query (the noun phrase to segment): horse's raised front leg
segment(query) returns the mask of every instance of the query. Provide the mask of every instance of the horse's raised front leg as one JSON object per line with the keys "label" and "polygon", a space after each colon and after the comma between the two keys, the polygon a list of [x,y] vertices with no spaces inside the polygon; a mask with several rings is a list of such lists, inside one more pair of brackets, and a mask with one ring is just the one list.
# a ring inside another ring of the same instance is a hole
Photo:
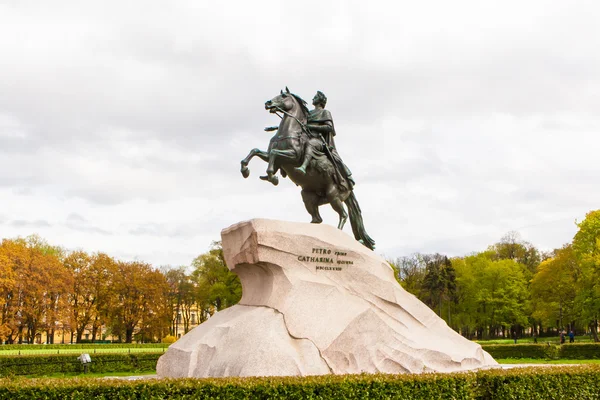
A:
{"label": "horse's raised front leg", "polygon": [[255,156],[257,156],[263,160],[263,161],[268,162],[269,160],[269,153],[261,150],[257,148],[253,148],[249,153],[248,156],[241,161],[241,170],[240,170],[244,178],[246,178],[249,176],[250,172],[248,168],[248,165],[251,159]]}
{"label": "horse's raised front leg", "polygon": [[279,182],[279,178],[275,175],[277,171],[275,167],[276,150],[270,150],[268,158],[268,162],[267,175],[263,176],[260,176],[260,179],[265,180],[270,182],[274,185],[277,186]]}
{"label": "horse's raised front leg", "polygon": [[292,159],[292,160],[297,158],[297,152],[293,149],[281,150],[277,149],[273,149],[269,151],[268,160],[269,164],[267,170],[267,175],[259,177],[270,182],[274,185],[278,185],[279,181],[278,177],[275,174],[278,168],[275,165],[278,157],[281,158]]}

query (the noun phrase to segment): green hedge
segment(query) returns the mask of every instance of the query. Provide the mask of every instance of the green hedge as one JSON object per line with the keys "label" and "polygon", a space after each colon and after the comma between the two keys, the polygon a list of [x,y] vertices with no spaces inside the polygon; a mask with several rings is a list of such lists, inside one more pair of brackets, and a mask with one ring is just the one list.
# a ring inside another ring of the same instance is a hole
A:
{"label": "green hedge", "polygon": [[560,358],[567,359],[600,359],[600,344],[594,343],[583,343],[579,344],[565,344],[560,347]]}
{"label": "green hedge", "polygon": [[[53,356],[12,356],[0,357],[0,376],[12,376],[16,375],[39,376],[48,375],[56,373],[76,373],[83,372],[83,367],[76,355],[55,355]],[[122,372],[132,372],[151,371],[155,370],[157,361],[162,354],[158,353],[137,353],[133,354],[101,354],[91,355],[92,362],[89,366],[89,372],[103,373]]]}
{"label": "green hedge", "polygon": [[473,399],[525,399],[529,400],[564,399],[600,399],[600,366],[594,365],[580,366],[514,368],[510,370],[496,370],[479,373],[477,377],[477,396]]}
{"label": "green hedge", "polygon": [[503,359],[512,358],[516,359],[521,358],[544,359],[600,359],[600,344],[596,343],[583,343],[579,344],[565,344],[561,345],[547,344],[543,344],[491,345],[483,345],[482,348],[489,353],[494,358]]}
{"label": "green hedge", "polygon": [[486,351],[494,358],[502,359],[511,358],[522,358],[545,359],[554,359],[558,358],[558,346],[542,344],[503,345],[500,344],[496,345],[485,345],[481,347]]}
{"label": "green hedge", "polygon": [[509,370],[490,370],[473,373],[402,375],[333,375],[313,377],[234,378],[212,379],[148,379],[132,381],[111,379],[78,378],[64,379],[0,379],[0,399],[91,399],[180,399],[184,398],[205,399],[408,399],[483,399],[487,400],[504,399],[600,399],[600,366],[584,366],[541,368],[520,368]]}
{"label": "green hedge", "polygon": [[58,350],[67,348],[72,349],[79,349],[108,348],[159,348],[168,347],[168,345],[161,343],[135,344],[133,343],[112,343],[108,344],[104,343],[79,343],[77,344],[8,344],[0,345],[0,352],[3,350],[15,350],[48,349]]}

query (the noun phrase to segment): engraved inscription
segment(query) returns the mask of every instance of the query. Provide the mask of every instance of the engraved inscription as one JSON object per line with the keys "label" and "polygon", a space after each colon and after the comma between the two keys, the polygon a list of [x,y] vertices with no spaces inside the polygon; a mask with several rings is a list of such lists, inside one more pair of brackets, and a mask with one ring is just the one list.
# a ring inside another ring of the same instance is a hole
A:
{"label": "engraved inscription", "polygon": [[319,263],[315,266],[315,270],[332,271],[342,271],[344,266],[354,265],[353,260],[344,259],[347,257],[347,253],[343,251],[329,249],[327,248],[312,248],[309,255],[298,255],[298,261],[312,263]]}

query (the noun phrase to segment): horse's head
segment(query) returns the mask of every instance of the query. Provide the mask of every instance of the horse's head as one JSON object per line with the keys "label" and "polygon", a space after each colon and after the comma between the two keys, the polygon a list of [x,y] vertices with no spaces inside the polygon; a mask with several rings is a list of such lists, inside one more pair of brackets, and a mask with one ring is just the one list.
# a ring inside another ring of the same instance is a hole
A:
{"label": "horse's head", "polygon": [[284,111],[288,112],[295,106],[297,102],[294,95],[293,95],[286,86],[286,91],[280,91],[280,94],[272,99],[265,102],[265,109],[272,113],[279,111]]}

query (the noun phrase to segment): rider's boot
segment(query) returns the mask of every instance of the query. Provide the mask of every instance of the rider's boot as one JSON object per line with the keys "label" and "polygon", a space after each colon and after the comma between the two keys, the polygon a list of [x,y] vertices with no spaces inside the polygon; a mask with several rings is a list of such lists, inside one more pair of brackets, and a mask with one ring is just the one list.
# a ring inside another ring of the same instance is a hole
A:
{"label": "rider's boot", "polygon": [[302,165],[299,167],[295,168],[295,170],[303,175],[306,175],[306,169],[310,161],[310,157],[307,153],[307,155],[303,161]]}

